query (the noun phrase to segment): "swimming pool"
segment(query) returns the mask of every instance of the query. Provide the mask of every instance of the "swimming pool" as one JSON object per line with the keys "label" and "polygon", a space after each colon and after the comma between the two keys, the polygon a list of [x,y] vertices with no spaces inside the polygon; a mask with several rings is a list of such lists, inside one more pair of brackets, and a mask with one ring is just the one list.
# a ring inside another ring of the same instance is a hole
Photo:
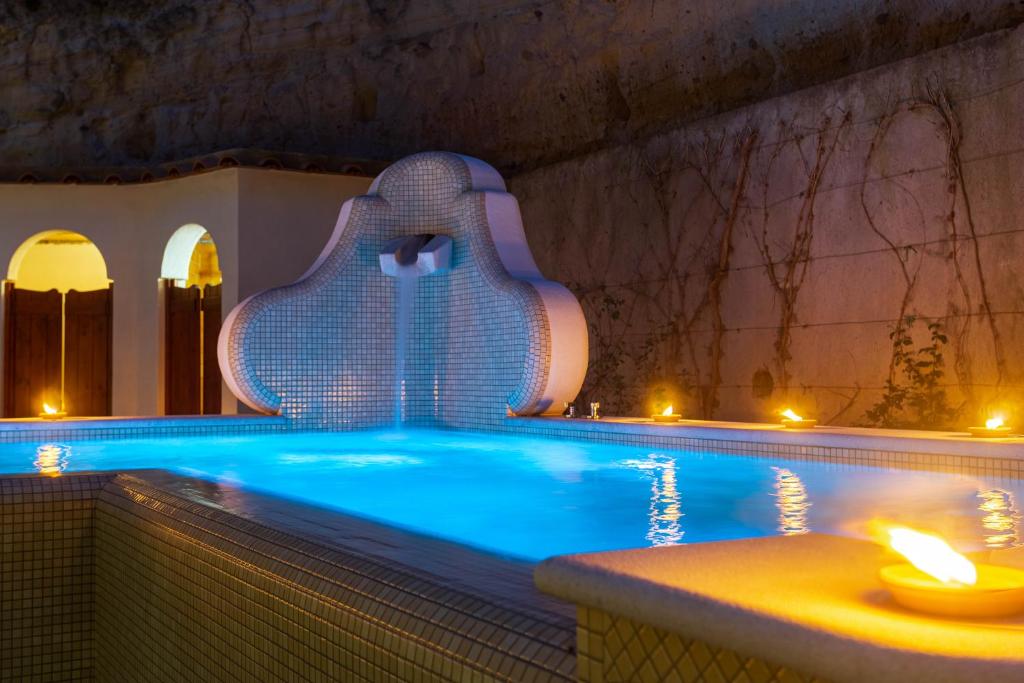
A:
{"label": "swimming pool", "polygon": [[1021,521],[1017,506],[1024,492],[1024,482],[971,476],[734,455],[721,455],[480,433],[410,430],[397,432],[292,433],[264,435],[0,444],[0,473],[17,473],[162,468],[212,481],[227,489],[238,487],[327,507],[514,558],[538,561],[551,555],[817,531],[858,535],[867,519],[880,518],[936,529],[965,548],[1004,547],[1018,544]]}

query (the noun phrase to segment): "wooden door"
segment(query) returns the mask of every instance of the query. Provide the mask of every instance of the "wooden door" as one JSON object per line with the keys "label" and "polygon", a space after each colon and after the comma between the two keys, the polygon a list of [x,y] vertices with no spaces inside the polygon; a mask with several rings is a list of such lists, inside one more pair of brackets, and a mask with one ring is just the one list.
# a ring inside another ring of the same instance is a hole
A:
{"label": "wooden door", "polygon": [[200,293],[197,287],[177,287],[169,283],[164,289],[165,317],[165,370],[164,374],[165,394],[165,413],[169,415],[200,414],[200,360],[201,356]]}
{"label": "wooden door", "polygon": [[4,364],[4,417],[33,417],[41,413],[44,400],[56,408],[60,402],[61,362],[61,294],[55,290],[40,292],[16,289],[11,283],[5,283]]}
{"label": "wooden door", "polygon": [[221,414],[221,389],[222,383],[217,354],[218,339],[221,326],[221,285],[208,285],[204,288],[201,301],[203,334],[203,353],[202,362],[203,370],[202,381],[203,401],[202,410],[203,414]]}
{"label": "wooden door", "polygon": [[83,292],[71,290],[66,294],[64,307],[65,343],[64,393],[65,410],[69,416],[108,416],[112,414],[112,318],[113,288]]}

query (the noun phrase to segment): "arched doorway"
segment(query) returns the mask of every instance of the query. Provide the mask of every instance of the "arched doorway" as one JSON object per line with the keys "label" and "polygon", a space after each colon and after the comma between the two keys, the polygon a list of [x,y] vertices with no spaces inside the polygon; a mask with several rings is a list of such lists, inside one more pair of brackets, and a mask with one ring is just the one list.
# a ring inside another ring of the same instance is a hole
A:
{"label": "arched doorway", "polygon": [[96,245],[83,235],[67,230],[49,230],[29,238],[16,251],[11,260],[4,286],[4,417],[33,417],[43,412],[44,404],[73,416],[100,416],[112,414],[112,287],[103,257]]}
{"label": "arched doorway", "polygon": [[163,412],[170,415],[191,414],[219,414],[221,410],[221,379],[216,350],[221,321],[221,275],[215,242],[205,228],[197,223],[181,226],[172,236],[164,251],[160,282],[164,332],[162,362]]}

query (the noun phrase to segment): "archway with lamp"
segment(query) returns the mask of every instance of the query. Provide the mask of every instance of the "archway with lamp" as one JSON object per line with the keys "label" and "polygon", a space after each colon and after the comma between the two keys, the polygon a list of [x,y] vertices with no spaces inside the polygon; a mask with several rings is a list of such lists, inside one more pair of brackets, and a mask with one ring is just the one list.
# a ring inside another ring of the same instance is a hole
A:
{"label": "archway with lamp", "polygon": [[170,415],[193,414],[219,414],[221,410],[221,377],[217,359],[216,347],[221,323],[221,293],[222,277],[215,243],[206,228],[197,224],[187,224],[177,229],[165,246],[159,282],[163,332],[162,337],[161,370],[162,413]]}
{"label": "archway with lamp", "polygon": [[34,235],[20,245],[11,258],[4,287],[4,417],[28,417],[50,413],[84,416],[110,416],[112,405],[112,286],[101,251],[84,235],[68,230],[49,230]]}

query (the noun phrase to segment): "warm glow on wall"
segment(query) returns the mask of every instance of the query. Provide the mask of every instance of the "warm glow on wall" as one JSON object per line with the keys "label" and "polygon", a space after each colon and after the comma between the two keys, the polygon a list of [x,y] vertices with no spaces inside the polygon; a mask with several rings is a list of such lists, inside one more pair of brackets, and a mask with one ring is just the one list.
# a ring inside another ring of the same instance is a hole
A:
{"label": "warm glow on wall", "polygon": [[54,288],[63,293],[72,289],[82,292],[108,288],[110,283],[104,259],[98,248],[85,236],[67,230],[55,230],[41,233],[25,241],[14,254],[9,265],[8,278],[20,289],[36,291],[48,291]]}

